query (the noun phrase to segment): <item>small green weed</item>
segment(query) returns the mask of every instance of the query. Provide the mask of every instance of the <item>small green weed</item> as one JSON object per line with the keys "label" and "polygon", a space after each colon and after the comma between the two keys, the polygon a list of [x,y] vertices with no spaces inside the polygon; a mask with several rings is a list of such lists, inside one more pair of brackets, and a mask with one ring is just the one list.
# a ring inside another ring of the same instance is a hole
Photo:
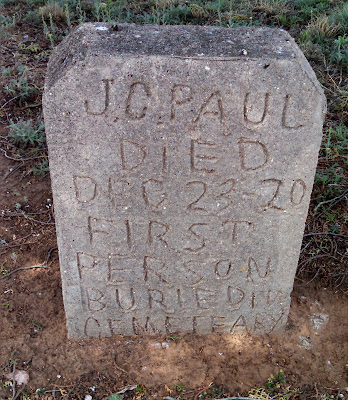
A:
{"label": "small green weed", "polygon": [[9,272],[8,268],[7,270],[4,264],[0,264],[0,274],[3,275],[7,275]]}
{"label": "small green weed", "polygon": [[146,389],[144,385],[138,385],[135,390],[136,390],[137,393],[145,393],[146,391]]}
{"label": "small green weed", "polygon": [[268,380],[265,386],[268,392],[273,396],[277,394],[279,394],[278,393],[282,387],[282,386],[286,384],[286,377],[281,369],[275,375],[271,375],[271,376]]}
{"label": "small green weed", "polygon": [[28,146],[35,147],[39,146],[40,147],[45,143],[44,126],[43,122],[37,125],[31,120],[25,120],[15,123],[11,120],[10,130],[8,136],[12,144],[17,145],[17,146],[27,148]]}
{"label": "small green weed", "polygon": [[174,383],[174,390],[176,390],[178,392],[183,392],[185,390],[186,386],[187,385],[180,385],[176,383]]}
{"label": "small green weed", "polygon": [[8,95],[18,98],[21,100],[26,101],[33,97],[38,92],[38,88],[34,85],[28,81],[28,79],[22,76],[17,79],[15,78],[11,79],[9,83],[8,84],[4,86],[4,92]]}
{"label": "small green weed", "polygon": [[9,302],[5,302],[0,305],[3,307],[8,308],[10,306]]}
{"label": "small green weed", "polygon": [[39,160],[32,168],[31,171],[33,174],[34,175],[43,175],[49,172],[49,165],[47,157],[45,156],[44,158],[40,159]]}

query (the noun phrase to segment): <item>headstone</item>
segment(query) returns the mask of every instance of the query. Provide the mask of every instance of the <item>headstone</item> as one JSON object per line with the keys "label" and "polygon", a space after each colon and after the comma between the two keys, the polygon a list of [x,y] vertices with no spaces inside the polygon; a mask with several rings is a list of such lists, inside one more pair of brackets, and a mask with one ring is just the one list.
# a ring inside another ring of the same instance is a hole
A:
{"label": "headstone", "polygon": [[44,99],[44,110],[53,192],[65,310],[69,337],[78,337],[185,332],[205,333],[226,332],[272,333],[281,330],[286,324],[295,274],[321,140],[325,101],[321,88],[307,61],[291,37],[284,30],[245,27],[230,29],[214,27],[84,24],[68,36],[55,50],[49,62]]}

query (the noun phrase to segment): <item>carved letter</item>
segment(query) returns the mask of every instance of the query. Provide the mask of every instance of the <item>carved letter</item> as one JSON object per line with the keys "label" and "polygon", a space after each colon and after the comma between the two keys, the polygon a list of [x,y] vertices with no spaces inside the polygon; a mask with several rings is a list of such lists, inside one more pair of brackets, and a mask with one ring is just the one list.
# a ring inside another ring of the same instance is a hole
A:
{"label": "carved letter", "polygon": [[217,148],[216,144],[211,142],[204,142],[197,140],[191,140],[191,171],[197,171],[201,172],[212,173],[216,171],[212,167],[219,159],[215,156],[210,154],[206,154],[206,152],[212,150],[216,152]]}
{"label": "carved letter", "polygon": [[172,89],[171,92],[171,119],[174,119],[176,115],[176,105],[181,105],[190,102],[192,99],[192,90],[190,86],[184,85],[175,84]]}
{"label": "carved letter", "polygon": [[232,221],[228,220],[224,222],[223,221],[223,226],[232,224],[232,244],[236,244],[237,243],[238,235],[238,231],[239,231],[238,227],[241,226],[245,226],[248,228],[254,228],[254,224],[248,221]]}
{"label": "carved letter", "polygon": [[226,317],[222,316],[212,316],[211,319],[211,323],[212,333],[216,333],[221,332],[221,333],[226,332],[226,326],[225,321],[226,323]]}
{"label": "carved letter", "polygon": [[[280,188],[282,185],[282,181],[278,179],[271,178],[269,179],[264,180],[261,182],[267,185],[265,186],[270,186],[274,187],[270,195],[269,196],[271,197],[269,201],[265,204],[260,205],[266,209],[264,210],[271,209],[283,210],[285,209],[280,207],[275,204],[278,199],[279,195]],[[267,184],[270,183],[270,185]]]}
{"label": "carved letter", "polygon": [[150,179],[143,183],[142,187],[143,189],[143,197],[146,205],[151,206],[155,208],[157,208],[164,203],[167,199],[167,194],[163,189],[163,182],[158,180],[152,179]]}
{"label": "carved letter", "polygon": [[[270,94],[268,93],[265,94],[263,110],[261,111],[259,106],[258,105],[250,104],[250,93],[246,93],[245,99],[244,102],[244,119],[245,121],[255,125],[262,124],[260,123],[264,122],[268,110],[269,104],[269,100]],[[257,102],[258,97],[259,96],[254,96],[254,98]],[[256,118],[252,118],[254,115]]]}
{"label": "carved letter", "polygon": [[262,274],[262,272],[259,265],[253,257],[249,257],[248,264],[248,268],[247,279],[253,281],[253,270],[256,270],[257,274],[259,278],[264,279],[270,274],[271,268],[271,259],[269,258],[264,268],[263,267],[264,271]]}
{"label": "carved letter", "polygon": [[156,329],[155,325],[150,319],[150,317],[146,317],[145,322],[146,323],[142,323],[139,319],[135,318],[132,319],[132,322],[134,334],[138,335],[148,333],[159,333],[158,329]]}
{"label": "carved letter", "polygon": [[293,203],[295,205],[299,205],[302,201],[304,197],[306,189],[306,185],[304,181],[300,179],[296,179],[298,180],[295,180],[292,186],[290,196],[291,203]]}
{"label": "carved letter", "polygon": [[196,296],[197,306],[202,309],[209,309],[213,306],[214,306],[216,298],[216,293],[214,292],[215,291],[198,288],[196,290]]}
{"label": "carved letter", "polygon": [[148,231],[148,242],[152,249],[153,251],[155,247],[155,245],[167,248],[170,248],[167,241],[163,238],[167,233],[170,230],[169,225],[154,221],[150,221]]}
{"label": "carved letter", "polygon": [[[136,303],[134,293],[134,289],[130,287],[131,288],[125,288],[121,289],[121,287],[117,287],[119,288],[116,288],[116,302],[120,309],[121,309],[125,312],[127,312],[132,311],[136,309]],[[129,295],[128,293],[129,290]]]}
{"label": "carved letter", "polygon": [[207,190],[207,186],[204,182],[200,181],[193,181],[187,183],[186,186],[191,187],[198,187],[199,191],[199,194],[195,196],[195,198],[193,202],[189,203],[187,207],[188,207],[189,210],[194,210],[207,211],[206,208],[202,207],[198,204],[201,199],[203,198],[206,193]]}
{"label": "carved letter", "polygon": [[144,83],[140,82],[134,82],[130,87],[129,94],[127,99],[125,112],[127,116],[131,118],[136,120],[141,119],[145,117],[148,106],[148,100],[150,96],[150,91],[148,87]]}
{"label": "carved letter", "polygon": [[265,334],[269,334],[273,332],[279,324],[281,321],[284,315],[283,311],[280,316],[276,319],[273,314],[262,313],[258,313],[256,316],[255,320],[254,329],[255,333]]}
{"label": "carved letter", "polygon": [[222,99],[220,91],[215,91],[217,92],[212,93],[208,99],[203,103],[196,117],[193,122],[195,122],[195,123],[200,120],[202,116],[204,116],[208,115],[218,119],[219,122],[222,123],[224,116],[223,106],[222,103]]}
{"label": "carved letter", "polygon": [[303,125],[300,124],[290,125],[290,122],[288,122],[289,110],[291,102],[291,97],[293,97],[289,94],[287,94],[285,98],[283,111],[282,116],[282,125],[284,128],[293,129],[297,129],[303,126]]}
{"label": "carved letter", "polygon": [[185,275],[182,277],[185,279],[185,283],[189,286],[193,287],[199,283],[203,280],[203,276],[193,269],[200,270],[202,269],[201,264],[193,261],[188,261],[190,262],[185,262],[183,265],[185,270],[184,273]]}
{"label": "carved letter", "polygon": [[[234,188],[236,180],[232,178],[227,180],[219,185],[219,193],[215,195],[215,199],[219,202],[217,203],[218,211],[222,211],[226,209],[231,205],[232,205],[232,200],[231,195],[235,190]],[[226,204],[221,204],[220,201],[222,201]]]}
{"label": "carved letter", "polygon": [[241,137],[238,142],[239,146],[239,153],[241,161],[241,165],[243,169],[247,171],[252,170],[256,170],[263,167],[268,162],[269,158],[269,153],[265,145],[259,141],[256,141]]}
{"label": "carved letter", "polygon": [[188,230],[195,238],[199,239],[199,243],[200,242],[198,247],[186,247],[183,249],[192,252],[197,252],[201,250],[206,246],[206,241],[205,243],[206,238],[204,237],[199,233],[197,231],[203,227],[207,227],[208,225],[209,224],[201,223],[194,223],[196,224],[192,224]]}
{"label": "carved letter", "polygon": [[245,317],[242,315],[240,315],[233,325],[230,331],[230,333],[237,333],[248,332],[248,329]]}
{"label": "carved letter", "polygon": [[92,178],[88,177],[74,176],[73,179],[74,184],[75,188],[76,198],[79,202],[85,203],[90,201],[94,199],[96,195],[97,184]]}
{"label": "carved letter", "polygon": [[144,278],[145,282],[149,281],[156,284],[160,283],[164,283],[169,284],[169,282],[163,277],[159,271],[165,270],[166,265],[165,264],[165,263],[161,261],[149,256],[145,256],[144,258],[144,262],[143,266],[144,270]]}
{"label": "carved letter", "polygon": [[129,282],[132,277],[135,281],[135,276],[139,268],[139,262],[137,259],[120,257],[114,254],[109,254],[108,259],[108,282],[118,284],[124,282]]}
{"label": "carved letter", "polygon": [[228,298],[228,302],[233,306],[239,306],[235,309],[239,309],[242,301],[243,301],[246,295],[245,295],[244,291],[238,288],[234,288],[230,286],[229,286],[227,290]]}
{"label": "carved letter", "polygon": [[216,263],[215,268],[215,274],[219,277],[216,279],[222,278],[228,278],[231,271],[232,266],[232,262],[230,260],[226,259],[227,260],[221,260]]}
{"label": "carved letter", "polygon": [[117,221],[88,217],[88,227],[91,245],[100,248],[111,247],[116,250],[115,255],[124,256],[130,252],[132,248],[132,239],[130,223],[128,220],[122,221]]}
{"label": "carved letter", "polygon": [[102,79],[102,81],[104,84],[105,96],[104,107],[102,111],[100,112],[93,112],[89,110],[89,101],[87,100],[86,99],[84,103],[85,105],[85,109],[87,113],[87,114],[94,115],[100,115],[104,114],[107,110],[110,102],[109,98],[110,90],[110,83],[112,83],[115,81],[112,79]]}
{"label": "carved letter", "polygon": [[172,310],[168,310],[167,306],[165,303],[165,298],[163,292],[159,290],[155,289],[150,289],[148,290],[149,294],[149,305],[151,310],[159,310],[157,309],[163,310],[163,309],[168,313],[174,313],[174,311]]}
{"label": "carved letter", "polygon": [[118,181],[113,178],[109,177],[108,188],[108,193],[110,197],[112,203],[114,207],[127,207],[128,205],[128,201],[129,193],[130,189],[134,186],[132,184],[126,180],[120,180]]}
{"label": "carved letter", "polygon": [[82,273],[83,269],[86,269],[91,270],[96,267],[98,263],[97,258],[96,256],[81,252],[77,252],[77,263],[79,272],[80,280],[82,277]]}
{"label": "carved letter", "polygon": [[171,334],[176,332],[180,332],[182,329],[182,321],[180,318],[172,317],[166,317],[165,324],[166,332]]}
{"label": "carved letter", "polygon": [[100,337],[101,335],[100,323],[94,318],[90,317],[86,320],[84,330],[85,336],[90,337]]}
{"label": "carved letter", "polygon": [[146,147],[142,146],[137,143],[124,139],[120,140],[120,147],[122,167],[124,170],[131,171],[137,168],[143,164],[146,156]]}
{"label": "carved letter", "polygon": [[99,290],[95,288],[86,288],[86,292],[88,303],[88,310],[91,311],[99,311],[103,310],[106,306],[106,304],[101,301],[104,297],[104,294]]}

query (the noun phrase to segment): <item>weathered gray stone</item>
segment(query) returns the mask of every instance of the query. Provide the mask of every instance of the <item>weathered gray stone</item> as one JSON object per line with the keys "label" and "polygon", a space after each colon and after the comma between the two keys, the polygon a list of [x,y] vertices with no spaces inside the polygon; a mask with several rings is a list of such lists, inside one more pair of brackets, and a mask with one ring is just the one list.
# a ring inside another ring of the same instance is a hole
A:
{"label": "weathered gray stone", "polygon": [[166,27],[151,26],[84,24],[69,35],[55,51],[49,63],[44,99],[44,107],[68,333],[70,337],[108,336],[114,333],[123,334],[188,331],[200,333],[249,331],[259,333],[269,333],[281,329],[286,323],[290,300],[321,138],[325,99],[314,74],[300,50],[285,31],[266,28]]}

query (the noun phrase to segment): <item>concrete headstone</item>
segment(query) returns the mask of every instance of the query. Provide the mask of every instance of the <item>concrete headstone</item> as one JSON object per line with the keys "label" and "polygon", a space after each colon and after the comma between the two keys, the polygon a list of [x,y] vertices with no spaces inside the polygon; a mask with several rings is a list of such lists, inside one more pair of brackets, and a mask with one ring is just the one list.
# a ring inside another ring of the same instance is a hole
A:
{"label": "concrete headstone", "polygon": [[68,36],[55,50],[49,62],[44,98],[44,110],[54,201],[64,301],[69,337],[78,337],[181,332],[241,332],[270,333],[282,329],[287,321],[290,299],[321,140],[325,105],[324,95],[309,64],[291,37],[283,30],[244,27],[233,29],[211,27],[84,24]]}

